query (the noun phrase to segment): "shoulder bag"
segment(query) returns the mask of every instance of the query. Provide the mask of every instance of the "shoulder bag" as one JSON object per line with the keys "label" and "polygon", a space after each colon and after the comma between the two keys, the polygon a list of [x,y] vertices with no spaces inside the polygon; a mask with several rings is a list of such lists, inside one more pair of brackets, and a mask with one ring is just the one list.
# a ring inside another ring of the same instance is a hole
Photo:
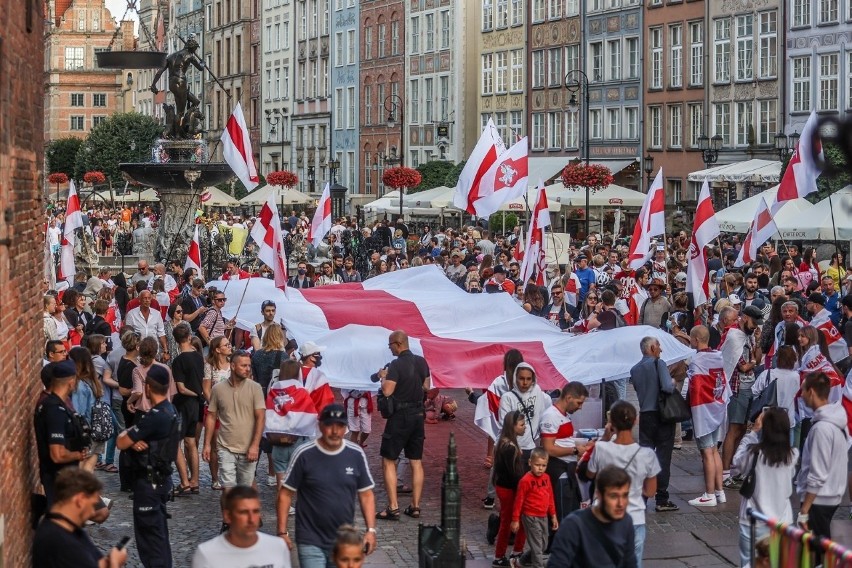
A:
{"label": "shoulder bag", "polygon": [[689,406],[680,393],[675,387],[671,393],[667,393],[662,390],[662,385],[659,370],[660,359],[656,359],[654,364],[660,389],[658,401],[660,420],[665,423],[675,423],[685,421],[691,419],[691,411]]}
{"label": "shoulder bag", "polygon": [[756,421],[758,417],[762,412],[764,407],[770,406],[771,407],[777,406],[777,387],[776,380],[771,380],[771,369],[767,369],[767,385],[756,398],[751,401],[751,413],[749,418],[751,422]]}
{"label": "shoulder bag", "polygon": [[753,451],[753,462],[750,469],[744,477],[739,492],[744,499],[751,499],[754,494],[756,486],[756,467],[759,457],[759,451]]}

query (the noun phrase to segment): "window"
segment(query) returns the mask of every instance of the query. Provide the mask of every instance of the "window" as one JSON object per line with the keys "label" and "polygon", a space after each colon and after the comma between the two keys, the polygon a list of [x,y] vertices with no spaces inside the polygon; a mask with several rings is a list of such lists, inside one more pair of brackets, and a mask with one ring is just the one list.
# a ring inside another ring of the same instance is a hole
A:
{"label": "window", "polygon": [[760,23],[759,36],[759,51],[758,74],[758,78],[771,78],[777,75],[777,11],[761,12],[759,18]]}
{"label": "window", "polygon": [[433,87],[434,80],[431,78],[424,79],[425,97],[424,96],[425,104],[425,123],[433,123],[434,121],[433,117],[434,99],[434,85]]}
{"label": "window", "polygon": [[589,45],[591,57],[591,71],[588,78],[592,81],[601,81],[603,78],[603,46],[601,42],[596,42]]}
{"label": "window", "polygon": [[590,138],[598,140],[602,138],[602,113],[601,109],[593,109],[589,111],[589,118]]}
{"label": "window", "polygon": [[838,0],[819,0],[819,24],[834,23],[838,22]]}
{"label": "window", "polygon": [[731,50],[730,41],[730,19],[725,19],[714,20],[714,82],[730,82],[730,77]]}
{"label": "window", "polygon": [[792,15],[793,13],[792,24],[793,27],[810,26],[811,20],[811,4],[812,0],[793,0],[793,4]]}
{"label": "window", "polygon": [[677,24],[669,26],[669,42],[670,64],[669,74],[671,87],[682,87],[683,63],[683,29],[681,24]]}
{"label": "window", "polygon": [[688,104],[690,122],[689,127],[689,146],[694,148],[698,146],[698,139],[703,133],[703,110],[701,104]]}
{"label": "window", "polygon": [[426,34],[425,32],[426,44],[425,49],[428,53],[435,50],[435,29],[434,14],[430,14],[425,15]]}
{"label": "window", "polygon": [[544,50],[537,50],[532,52],[532,88],[537,88],[544,87],[545,82],[544,59]]}
{"label": "window", "polygon": [[482,29],[485,31],[492,30],[494,26],[493,0],[482,0]]}
{"label": "window", "polygon": [[496,53],[495,91],[495,93],[501,94],[507,92],[507,66],[508,52],[503,51]]}
{"label": "window", "polygon": [[373,50],[373,26],[368,26],[364,28],[365,38],[365,60],[371,59]]}
{"label": "window", "polygon": [[753,112],[752,101],[746,102],[736,102],[736,109],[737,129],[736,144],[739,146],[746,146],[754,143]]}
{"label": "window", "polygon": [[510,127],[512,134],[516,137],[521,137],[523,129],[523,111],[510,111]]}
{"label": "window", "polygon": [[670,191],[666,192],[673,197],[671,203],[677,204],[681,202],[683,198],[682,184],[682,180],[668,180],[669,187]]}
{"label": "window", "polygon": [[562,111],[548,112],[548,128],[547,145],[548,149],[553,150],[561,149],[562,145]]}
{"label": "window", "polygon": [[496,0],[496,24],[495,24],[497,28],[504,28],[508,27],[509,23],[509,15],[508,0]]}
{"label": "window", "polygon": [[720,135],[722,138],[722,146],[731,146],[731,112],[730,103],[713,104],[714,114],[714,131],[713,135]]}
{"label": "window", "polygon": [[92,119],[92,127],[94,128],[98,126],[102,123],[105,122],[107,117],[98,115],[99,116],[93,116]]}
{"label": "window", "polygon": [[347,87],[347,127],[350,129],[354,129],[356,125],[355,126],[356,116],[356,112],[355,103],[356,105],[355,87]]}
{"label": "window", "polygon": [[546,0],[532,0],[532,15],[533,23],[543,22],[545,20],[546,8],[545,4]]}
{"label": "window", "polygon": [[793,91],[792,112],[805,112],[810,110],[811,106],[811,96],[810,92],[811,82],[811,56],[792,57],[792,72]]}
{"label": "window", "polygon": [[674,105],[669,107],[669,121],[668,125],[669,143],[669,147],[676,148],[682,148],[682,107],[679,105]]}
{"label": "window", "polygon": [[84,68],[84,47],[65,47],[65,70],[80,70]]}
{"label": "window", "polygon": [[523,25],[523,17],[524,9],[523,0],[511,0],[511,25],[514,26]]}
{"label": "window", "polygon": [[532,150],[545,150],[545,117],[544,113],[532,113]]}
{"label": "window", "polygon": [[386,56],[386,24],[379,24],[378,29],[378,57],[382,58]]}
{"label": "window", "polygon": [[608,67],[608,80],[621,80],[621,75],[622,56],[621,49],[621,40],[613,40],[607,42]]}
{"label": "window", "polygon": [[[100,15],[99,10],[95,9],[92,15],[92,27],[93,31],[99,31],[100,29]],[[94,123],[94,118],[93,121]]]}
{"label": "window", "polygon": [[633,140],[638,139],[639,135],[638,127],[639,119],[638,120],[639,112],[637,107],[629,107],[624,109],[624,131],[623,138]]}
{"label": "window", "polygon": [[839,76],[838,53],[819,55],[819,98],[818,111],[832,111],[838,109],[838,86]]}
{"label": "window", "polygon": [[344,62],[344,36],[342,32],[337,32],[335,35],[335,67],[343,66]]}
{"label": "window", "polygon": [[84,94],[80,93],[71,93],[71,107],[80,107],[84,106]]}
{"label": "window", "polygon": [[548,19],[553,20],[561,19],[563,15],[563,4],[562,0],[549,0],[548,5]]}
{"label": "window", "polygon": [[661,107],[648,107],[649,115],[649,127],[650,131],[649,136],[649,146],[652,148],[662,148],[662,118]]}
{"label": "window", "polygon": [[76,131],[82,131],[84,128],[84,116],[70,116],[70,125],[71,123],[70,129]]}
{"label": "window", "polygon": [[566,0],[566,16],[570,17],[579,15],[580,11],[580,0]]}
{"label": "window", "polygon": [[579,111],[568,111],[565,119],[566,125],[565,148],[579,148]]}
{"label": "window", "polygon": [[290,80],[289,67],[285,66],[281,68],[281,73],[283,77],[282,98],[289,101],[289,78]]}
{"label": "window", "polygon": [[450,14],[448,10],[441,11],[441,49],[448,49],[450,45]]}
{"label": "window", "polygon": [[523,54],[523,50],[519,49],[515,49],[510,52],[511,58],[511,79],[510,90],[513,92],[518,92],[523,90],[523,81],[524,73],[523,60],[524,62]]}
{"label": "window", "polygon": [[482,66],[482,95],[491,95],[493,92],[493,54],[485,54],[481,56]]}
{"label": "window", "polygon": [[335,104],[334,123],[336,129],[342,129],[344,122],[344,102],[343,89],[339,88],[335,90]]}
{"label": "window", "polygon": [[737,69],[736,80],[749,80],[753,78],[754,45],[753,32],[753,15],[747,14],[736,17],[737,29],[737,55]]}
{"label": "window", "polygon": [[300,100],[308,98],[307,91],[307,71],[305,62],[299,62],[298,67],[299,87],[296,96]]}
{"label": "window", "polygon": [[620,109],[607,109],[607,125],[606,138],[609,140],[618,140],[620,137]]}
{"label": "window", "polygon": [[449,76],[442,76],[439,78],[440,88],[440,117],[442,121],[447,120],[449,113]]}
{"label": "window", "polygon": [[662,28],[652,28],[650,32],[651,64],[651,72],[650,87],[654,89],[662,89],[662,82],[663,50],[662,39]]}
{"label": "window", "polygon": [[411,43],[410,50],[413,55],[419,53],[420,47],[420,20],[419,16],[413,16],[410,21],[411,25]]}
{"label": "window", "polygon": [[758,101],[759,117],[759,126],[757,143],[763,145],[774,144],[774,138],[775,134],[778,130],[777,117],[777,102],[773,100]]}
{"label": "window", "polygon": [[86,31],[86,10],[78,10],[77,16],[78,18],[78,31]]}
{"label": "window", "polygon": [[400,55],[399,44],[399,21],[391,21],[391,55]]}
{"label": "window", "polygon": [[626,79],[638,79],[639,77],[640,62],[639,51],[639,38],[635,37],[625,38],[627,54],[627,72]]}
{"label": "window", "polygon": [[704,56],[703,51],[703,22],[694,22],[689,24],[690,42],[690,76],[689,85],[703,85],[703,60]]}
{"label": "window", "polygon": [[548,49],[548,86],[561,86],[563,79],[562,48],[560,47]]}
{"label": "window", "polygon": [[364,169],[365,191],[366,194],[372,194],[372,182],[373,174],[372,170],[371,153],[366,149],[363,154],[364,156]]}
{"label": "window", "polygon": [[355,30],[353,29],[347,31],[347,64],[352,65],[356,63],[356,56],[357,46]]}
{"label": "window", "polygon": [[267,49],[264,50],[265,54],[271,52],[274,48],[273,42],[272,25],[270,24],[266,26],[266,45]]}
{"label": "window", "polygon": [[372,125],[372,85],[365,85],[363,93],[364,101],[364,125]]}
{"label": "window", "polygon": [[565,70],[566,74],[569,72],[580,69],[579,57],[580,51],[580,44],[574,44],[565,46]]}

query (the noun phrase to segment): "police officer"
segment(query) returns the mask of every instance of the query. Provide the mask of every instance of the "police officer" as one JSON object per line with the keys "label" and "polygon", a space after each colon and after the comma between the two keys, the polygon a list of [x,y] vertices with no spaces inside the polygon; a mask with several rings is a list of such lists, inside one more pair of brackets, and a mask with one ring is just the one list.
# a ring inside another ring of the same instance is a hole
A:
{"label": "police officer", "polygon": [[167,522],[166,505],[172,490],[171,472],[178,448],[180,419],[174,407],[168,399],[169,377],[168,371],[164,366],[154,365],[147,371],[144,394],[152,401],[152,409],[138,420],[134,426],[121,433],[117,440],[117,447],[122,451],[131,450],[133,489],[133,512],[135,537],[140,558],[146,568],[172,568],[172,559]]}

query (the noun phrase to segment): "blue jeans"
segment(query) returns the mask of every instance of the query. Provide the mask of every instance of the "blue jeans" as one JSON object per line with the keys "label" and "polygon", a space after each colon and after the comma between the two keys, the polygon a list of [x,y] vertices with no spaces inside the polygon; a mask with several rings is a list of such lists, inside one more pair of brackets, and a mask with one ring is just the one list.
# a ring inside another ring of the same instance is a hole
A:
{"label": "blue jeans", "polygon": [[117,437],[125,427],[123,417],[121,411],[122,399],[114,400],[111,401],[112,419],[114,430],[114,435],[107,441],[104,454],[103,453],[101,461],[106,464],[113,464],[115,455]]}
{"label": "blue jeans", "polygon": [[300,568],[335,568],[332,558],[332,551],[323,549],[317,546],[302,544],[297,544],[299,562]]}
{"label": "blue jeans", "polygon": [[642,561],[646,536],[646,527],[645,523],[640,525],[634,525],[634,548],[636,559],[636,564],[637,568],[642,568]]}
{"label": "blue jeans", "polygon": [[[753,545],[751,541],[750,526],[751,525],[739,523],[739,549],[741,561],[741,567],[745,567],[750,566],[750,551]],[[769,528],[762,523],[758,522],[756,526],[756,540],[760,540],[769,534]]]}

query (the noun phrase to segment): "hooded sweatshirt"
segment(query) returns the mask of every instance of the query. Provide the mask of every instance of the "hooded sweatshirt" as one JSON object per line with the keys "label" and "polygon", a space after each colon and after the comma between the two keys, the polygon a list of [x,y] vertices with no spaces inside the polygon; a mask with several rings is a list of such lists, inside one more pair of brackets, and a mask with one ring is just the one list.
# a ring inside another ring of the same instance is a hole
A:
{"label": "hooded sweatshirt", "polygon": [[[499,410],[499,418],[501,425],[507,414],[513,410],[520,410],[527,418],[527,425],[524,435],[518,437],[519,447],[523,450],[531,450],[538,445],[540,424],[541,417],[544,411],[551,406],[552,402],[550,396],[543,392],[537,384],[534,368],[528,363],[522,361],[514,371],[513,380],[514,386],[512,390],[503,394],[500,399]],[[527,369],[533,372],[533,385],[525,392],[521,392],[517,385],[517,374],[520,369]]]}
{"label": "hooded sweatshirt", "polygon": [[807,493],[817,494],[813,504],[820,505],[838,505],[846,489],[847,473],[847,415],[841,404],[825,404],[813,413],[813,423],[804,445],[800,471],[796,481],[797,491],[801,499]]}

